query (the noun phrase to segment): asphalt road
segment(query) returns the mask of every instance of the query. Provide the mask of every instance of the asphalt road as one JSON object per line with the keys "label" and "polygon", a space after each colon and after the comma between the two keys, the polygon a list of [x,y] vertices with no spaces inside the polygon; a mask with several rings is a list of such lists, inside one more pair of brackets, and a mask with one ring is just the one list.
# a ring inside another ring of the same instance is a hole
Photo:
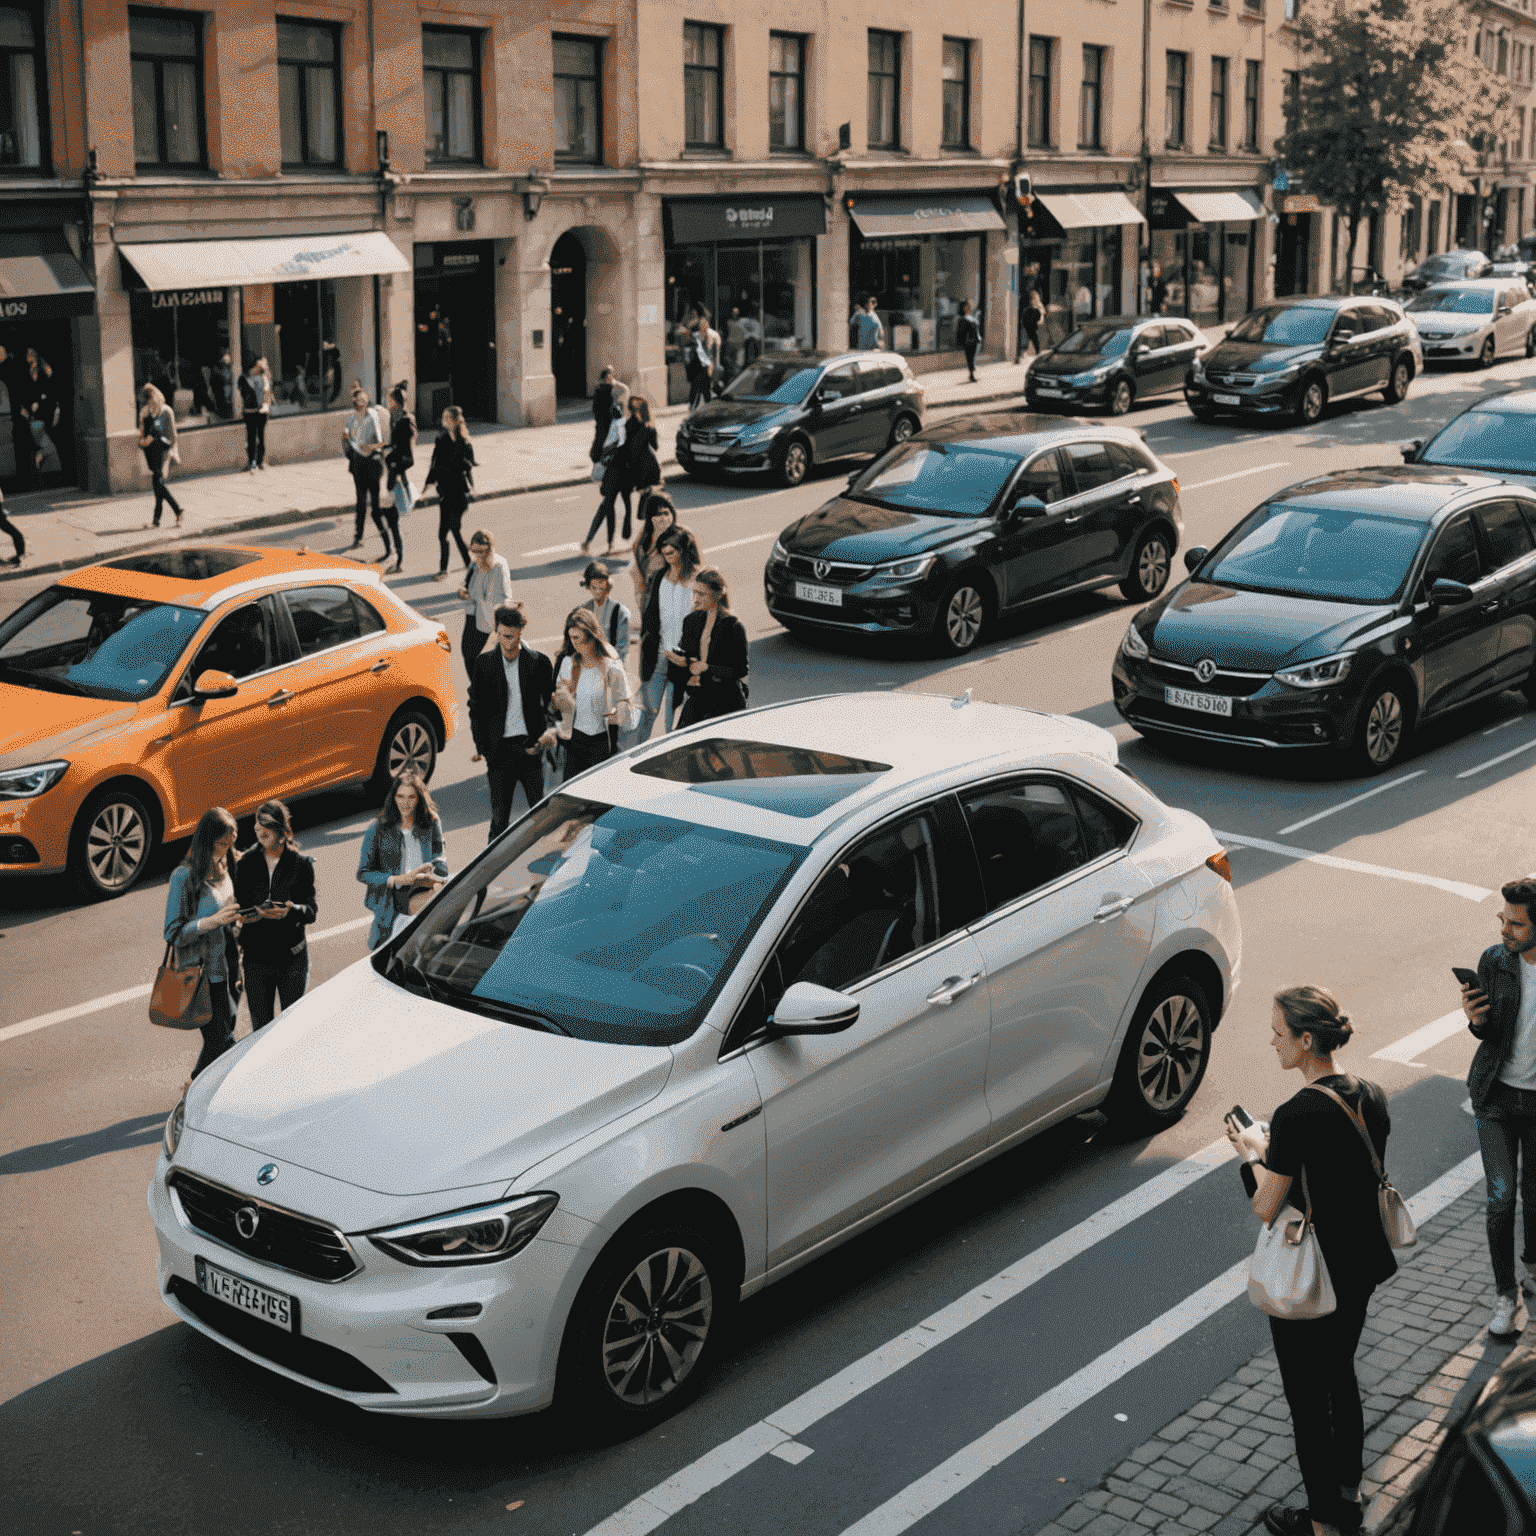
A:
{"label": "asphalt road", "polygon": [[[596,1451],[574,1442],[547,1416],[474,1425],[377,1419],[263,1373],[175,1322],[156,1299],[152,1234],[143,1199],[162,1125],[196,1052],[188,1038],[148,1026],[142,996],[102,1001],[149,982],[158,957],[166,879],[182,849],[167,850],[142,886],[112,904],[79,908],[53,880],[0,889],[0,1292],[6,1297],[0,1392],[6,1527],[20,1536],[221,1533],[629,1533],[776,1535],[788,1520],[806,1536],[905,1531],[1010,1536],[1036,1530],[1152,1432],[1268,1340],[1246,1301],[1206,1305],[1204,1288],[1249,1250],[1253,1234],[1234,1171],[1210,1150],[1234,1101],[1262,1115],[1292,1091],[1267,1046],[1271,992],[1302,979],[1334,986],[1361,1028],[1347,1065],[1386,1087],[1395,1119],[1389,1166],[1405,1195],[1423,1188],[1476,1152],[1462,1084],[1473,1042],[1454,1024],[1394,1047],[1458,1009],[1450,964],[1469,964],[1496,935],[1497,885],[1536,865],[1533,715],[1513,692],[1429,732],[1385,780],[1341,779],[1331,764],[1264,760],[1200,749],[1171,756],[1140,744],[1109,705],[1109,663],[1131,612],[1114,591],[1066,600],[1014,621],[959,663],[863,645],[853,650],[788,641],[762,607],[760,567],[777,530],[842,486],[836,467],[795,491],[674,486],[683,515],[729,580],[752,642],[752,703],[836,690],[899,689],[959,694],[1070,713],[1116,729],[1125,763],[1166,799],[1201,813],[1229,841],[1245,931],[1244,986],[1217,1035],[1208,1078],[1183,1122],[1148,1142],[1123,1142],[1096,1116],[1063,1125],[752,1300],[721,1372],[700,1402],[652,1436]],[[1431,375],[1398,407],[1346,403],[1310,430],[1199,426],[1179,404],[1138,409],[1130,418],[1181,478],[1187,544],[1210,543],[1269,491],[1327,469],[1396,461],[1400,442],[1427,434],[1480,390],[1536,375],[1523,360],[1483,374]],[[472,518],[495,530],[539,643],[581,595],[575,546],[595,502],[595,486],[480,503]],[[366,930],[354,863],[370,804],[335,793],[296,808],[301,843],[318,863],[317,983],[361,958]],[[448,746],[433,786],[456,865],[483,842],[487,799],[466,732]],[[409,570],[390,584],[425,611],[459,623],[422,519],[406,524]],[[339,550],[351,529],[328,522],[283,531],[281,543]],[[7,584],[6,611],[45,582]]]}

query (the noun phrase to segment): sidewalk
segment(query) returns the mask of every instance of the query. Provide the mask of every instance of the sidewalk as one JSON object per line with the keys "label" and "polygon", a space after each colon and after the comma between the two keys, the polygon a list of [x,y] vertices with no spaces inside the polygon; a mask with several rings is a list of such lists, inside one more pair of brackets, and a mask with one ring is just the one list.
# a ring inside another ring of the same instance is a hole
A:
{"label": "sidewalk", "polygon": [[[204,539],[353,513],[352,485],[340,455],[316,461],[276,465],[255,475],[236,470],[170,480],[172,489],[185,513],[183,528],[150,529],[154,497],[149,491],[100,497],[74,491],[20,494],[7,499],[6,510],[26,537],[27,554],[22,566],[0,568],[0,581],[71,568],[180,539]],[[544,427],[475,426],[477,500],[587,483],[592,465],[586,456],[594,431],[589,413]],[[964,405],[1017,401],[1020,409],[1027,364],[981,363],[976,384],[969,383],[964,368],[922,375],[927,408],[948,415]],[[664,471],[674,471],[673,444],[677,424],[686,414],[685,406],[669,406],[655,412]],[[414,483],[424,478],[434,432],[422,430]],[[0,559],[9,554],[9,544],[0,539]],[[435,495],[417,505],[436,505]]]}
{"label": "sidewalk", "polygon": [[[1398,1255],[1399,1273],[1375,1294],[1355,1362],[1366,1414],[1366,1468],[1362,1486],[1366,1532],[1375,1529],[1431,1460],[1443,1437],[1445,1422],[1460,1416],[1511,1348],[1488,1337],[1485,1324],[1495,1296],[1487,1254],[1484,1187],[1480,1181],[1420,1227],[1420,1245]],[[1102,1484],[1030,1536],[1113,1536],[1150,1531],[1165,1536],[1207,1531],[1213,1536],[1264,1536],[1263,1514],[1275,1502],[1306,1503],[1294,1455],[1290,1417],[1272,1350],[1265,1350],[1129,1455]]]}

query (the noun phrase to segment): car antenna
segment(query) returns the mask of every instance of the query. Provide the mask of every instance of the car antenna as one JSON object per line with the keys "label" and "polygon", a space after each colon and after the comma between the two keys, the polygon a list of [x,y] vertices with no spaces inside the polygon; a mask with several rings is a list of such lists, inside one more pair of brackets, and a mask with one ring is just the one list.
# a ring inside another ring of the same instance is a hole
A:
{"label": "car antenna", "polygon": [[952,700],[952,708],[959,709],[965,707],[970,704],[972,695],[972,689],[967,688],[961,695]]}

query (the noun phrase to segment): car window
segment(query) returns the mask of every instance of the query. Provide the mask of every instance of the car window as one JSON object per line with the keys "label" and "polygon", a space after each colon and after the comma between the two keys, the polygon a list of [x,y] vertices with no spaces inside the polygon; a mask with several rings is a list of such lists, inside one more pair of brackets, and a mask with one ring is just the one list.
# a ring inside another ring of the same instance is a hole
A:
{"label": "car window", "polygon": [[1358,311],[1351,310],[1340,313],[1335,320],[1331,333],[1331,339],[1336,342],[1346,340],[1362,333],[1364,329],[1362,318]]}
{"label": "car window", "polygon": [[1523,301],[1524,295],[1517,289],[1508,289],[1503,296],[1503,302],[1509,306],[1512,310]]}
{"label": "car window", "polygon": [[1319,345],[1329,332],[1330,310],[1308,306],[1285,307],[1276,306],[1253,311],[1237,322],[1228,334],[1227,340],[1238,342],[1260,342],[1282,346]]}
{"label": "car window", "polygon": [[384,631],[387,627],[384,621],[372,604],[355,592],[351,592],[350,596],[361,635]]}
{"label": "car window", "polygon": [[1064,784],[1043,779],[1019,780],[961,798],[982,875],[986,911],[991,912],[1083,865],[1090,857],[1073,802]]}
{"label": "car window", "polygon": [[1128,445],[1120,443],[1106,443],[1105,449],[1114,467],[1116,479],[1138,474],[1150,470],[1151,466]]}
{"label": "car window", "polygon": [[1170,326],[1165,328],[1163,344],[1167,346],[1183,346],[1191,343],[1194,339],[1192,335],[1181,326]]}
{"label": "car window", "polygon": [[1511,501],[1499,501],[1480,507],[1479,513],[1492,555],[1492,568],[1496,569],[1519,560],[1532,551],[1532,536],[1521,513],[1518,503]]}
{"label": "car window", "polygon": [[1363,311],[1367,330],[1373,331],[1391,328],[1397,321],[1396,315],[1388,308],[1379,305],[1365,306]]}
{"label": "car window", "polygon": [[1113,463],[1103,443],[1068,443],[1064,448],[1071,467],[1077,492],[1080,494],[1110,483],[1121,476],[1124,471]]}
{"label": "car window", "polygon": [[237,679],[242,679],[275,665],[278,657],[269,613],[260,602],[245,604],[222,619],[199,649],[180,686],[178,693],[189,693],[197,678],[207,671],[222,671]]}
{"label": "car window", "polygon": [[867,384],[867,380],[861,383],[856,376],[856,364],[847,364],[827,372],[819,384],[817,394],[823,396],[834,396],[838,398],[848,398],[860,392]]}
{"label": "car window", "polygon": [[781,404],[799,404],[806,398],[817,376],[817,366],[802,359],[784,359],[762,358],[750,365],[724,388],[723,395],[729,398],[766,400]]}
{"label": "car window", "polygon": [[857,365],[859,386],[862,392],[870,392],[900,382],[901,377],[899,368],[882,362],[868,361],[861,360]]}
{"label": "car window", "polygon": [[1079,785],[1073,785],[1072,790],[1086,842],[1087,860],[1091,862],[1108,853],[1127,846],[1140,824],[1136,817],[1116,804]]}
{"label": "car window", "polygon": [[1026,466],[1015,487],[1015,499],[1033,495],[1048,506],[1064,499],[1069,493],[1058,450],[1052,449],[1040,454]]}
{"label": "car window", "polygon": [[1442,529],[1431,551],[1425,570],[1423,585],[1426,592],[1435,580],[1447,579],[1469,585],[1480,579],[1480,562],[1475,533],[1470,517],[1462,514]]}
{"label": "car window", "polygon": [[310,656],[359,638],[363,630],[351,601],[351,595],[346,588],[325,586],[299,589],[284,594],[302,656]]}
{"label": "car window", "polygon": [[876,459],[846,493],[851,500],[903,510],[926,511],[954,517],[981,516],[990,508],[1018,464],[1018,455],[979,444],[928,442],[916,437]]}

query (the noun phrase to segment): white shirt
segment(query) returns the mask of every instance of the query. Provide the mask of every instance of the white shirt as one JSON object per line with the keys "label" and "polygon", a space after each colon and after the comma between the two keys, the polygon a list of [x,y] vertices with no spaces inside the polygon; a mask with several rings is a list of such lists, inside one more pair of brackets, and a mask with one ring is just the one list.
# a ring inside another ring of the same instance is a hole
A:
{"label": "white shirt", "polygon": [[664,576],[660,581],[659,602],[660,632],[660,650],[678,652],[684,619],[693,606],[693,592],[689,582],[675,582]]}
{"label": "white shirt", "polygon": [[476,627],[483,633],[491,634],[495,627],[494,608],[511,600],[510,570],[505,558],[499,555],[492,555],[489,569],[482,571],[477,563],[471,565],[465,584],[469,597],[464,606],[466,612],[474,615]]}
{"label": "white shirt", "polygon": [[523,710],[519,673],[520,651],[518,656],[509,661],[498,650],[503,666],[508,688],[508,705],[504,721],[503,737],[525,736],[528,732]]}
{"label": "white shirt", "polygon": [[1536,1091],[1536,965],[1526,963],[1525,956],[1519,956],[1516,967],[1520,980],[1520,1006],[1513,1043],[1499,1079],[1504,1084],[1529,1091]]}
{"label": "white shirt", "polygon": [[[606,731],[603,667],[583,666],[575,691],[575,709],[573,729],[587,735],[595,735]],[[567,656],[561,663],[558,681],[569,687],[569,682],[573,668],[573,658]]]}
{"label": "white shirt", "polygon": [[403,875],[423,864],[431,862],[430,838],[419,833],[406,831],[402,825],[401,848],[396,875]]}

